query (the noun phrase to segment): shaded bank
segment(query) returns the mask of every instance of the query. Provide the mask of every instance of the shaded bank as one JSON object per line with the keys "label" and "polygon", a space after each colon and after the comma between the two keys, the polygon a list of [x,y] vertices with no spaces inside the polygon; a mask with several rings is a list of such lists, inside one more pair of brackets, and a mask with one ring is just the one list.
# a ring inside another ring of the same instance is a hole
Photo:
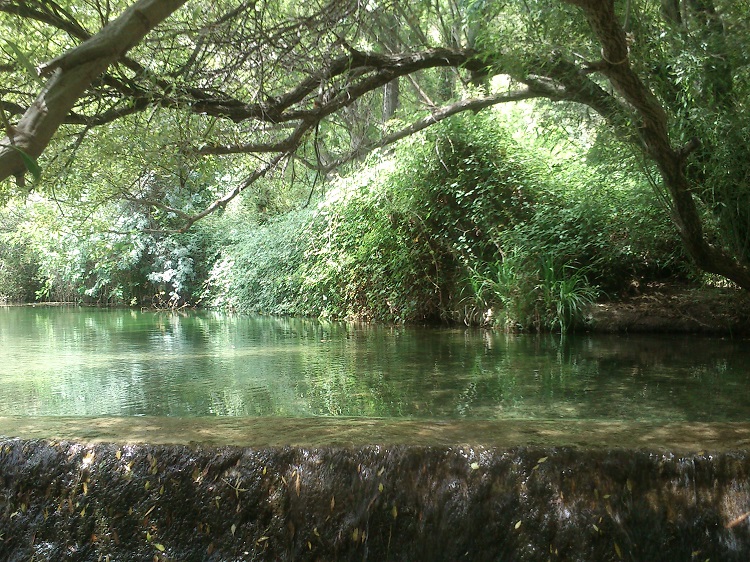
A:
{"label": "shaded bank", "polygon": [[737,289],[710,287],[694,287],[664,284],[654,284],[643,288],[642,292],[616,300],[590,306],[587,311],[587,330],[596,333],[658,333],[715,335],[733,337],[750,337],[750,292]]}
{"label": "shaded bank", "polygon": [[747,560],[750,552],[750,456],[743,452],[699,452],[683,455],[643,450],[536,447],[487,448],[481,447],[284,447],[262,448],[89,444],[8,439],[0,442],[0,559],[7,560],[389,560]]}

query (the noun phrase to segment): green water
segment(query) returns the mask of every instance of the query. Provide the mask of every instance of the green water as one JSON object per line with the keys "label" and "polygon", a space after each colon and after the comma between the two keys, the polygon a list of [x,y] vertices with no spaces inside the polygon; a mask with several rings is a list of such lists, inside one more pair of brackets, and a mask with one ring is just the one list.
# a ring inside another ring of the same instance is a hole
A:
{"label": "green water", "polygon": [[203,313],[179,314],[84,308],[12,307],[0,309],[0,416],[168,416],[181,417],[236,416],[240,417],[279,416],[285,417],[342,416],[406,419],[668,421],[750,421],[750,347],[747,342],[689,337],[637,336],[516,336],[478,330],[405,328]]}

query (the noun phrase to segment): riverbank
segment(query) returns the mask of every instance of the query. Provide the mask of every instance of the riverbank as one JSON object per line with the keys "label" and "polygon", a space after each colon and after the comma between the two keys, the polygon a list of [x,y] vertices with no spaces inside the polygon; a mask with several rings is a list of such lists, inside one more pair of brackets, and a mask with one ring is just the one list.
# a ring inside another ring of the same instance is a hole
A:
{"label": "riverbank", "polygon": [[750,292],[736,289],[716,287],[698,287],[686,285],[654,283],[620,299],[595,304],[588,308],[586,329],[591,332],[606,333],[643,333],[647,332],[716,335],[735,337],[750,337]]}

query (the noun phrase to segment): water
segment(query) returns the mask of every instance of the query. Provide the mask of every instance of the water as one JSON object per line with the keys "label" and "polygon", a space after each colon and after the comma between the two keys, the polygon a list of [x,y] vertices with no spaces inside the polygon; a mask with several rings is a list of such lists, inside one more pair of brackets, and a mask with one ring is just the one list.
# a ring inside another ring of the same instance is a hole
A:
{"label": "water", "polygon": [[344,417],[410,420],[565,420],[669,422],[747,422],[750,418],[750,349],[746,343],[729,340],[654,336],[516,336],[478,330],[389,327],[278,318],[233,316],[207,313],[179,314],[85,308],[15,307],[0,309],[0,416],[193,417],[289,418]]}

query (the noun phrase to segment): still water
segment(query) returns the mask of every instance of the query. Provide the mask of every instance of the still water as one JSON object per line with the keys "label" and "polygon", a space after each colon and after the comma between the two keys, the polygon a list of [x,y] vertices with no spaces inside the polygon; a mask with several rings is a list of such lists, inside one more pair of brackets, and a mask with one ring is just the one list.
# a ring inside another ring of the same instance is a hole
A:
{"label": "still water", "polygon": [[387,327],[310,320],[197,313],[180,314],[86,308],[0,307],[0,416],[157,416],[196,417],[215,416],[348,417],[405,419],[666,421],[715,422],[750,421],[750,347],[747,342],[689,337],[639,336],[517,336],[478,330]]}

